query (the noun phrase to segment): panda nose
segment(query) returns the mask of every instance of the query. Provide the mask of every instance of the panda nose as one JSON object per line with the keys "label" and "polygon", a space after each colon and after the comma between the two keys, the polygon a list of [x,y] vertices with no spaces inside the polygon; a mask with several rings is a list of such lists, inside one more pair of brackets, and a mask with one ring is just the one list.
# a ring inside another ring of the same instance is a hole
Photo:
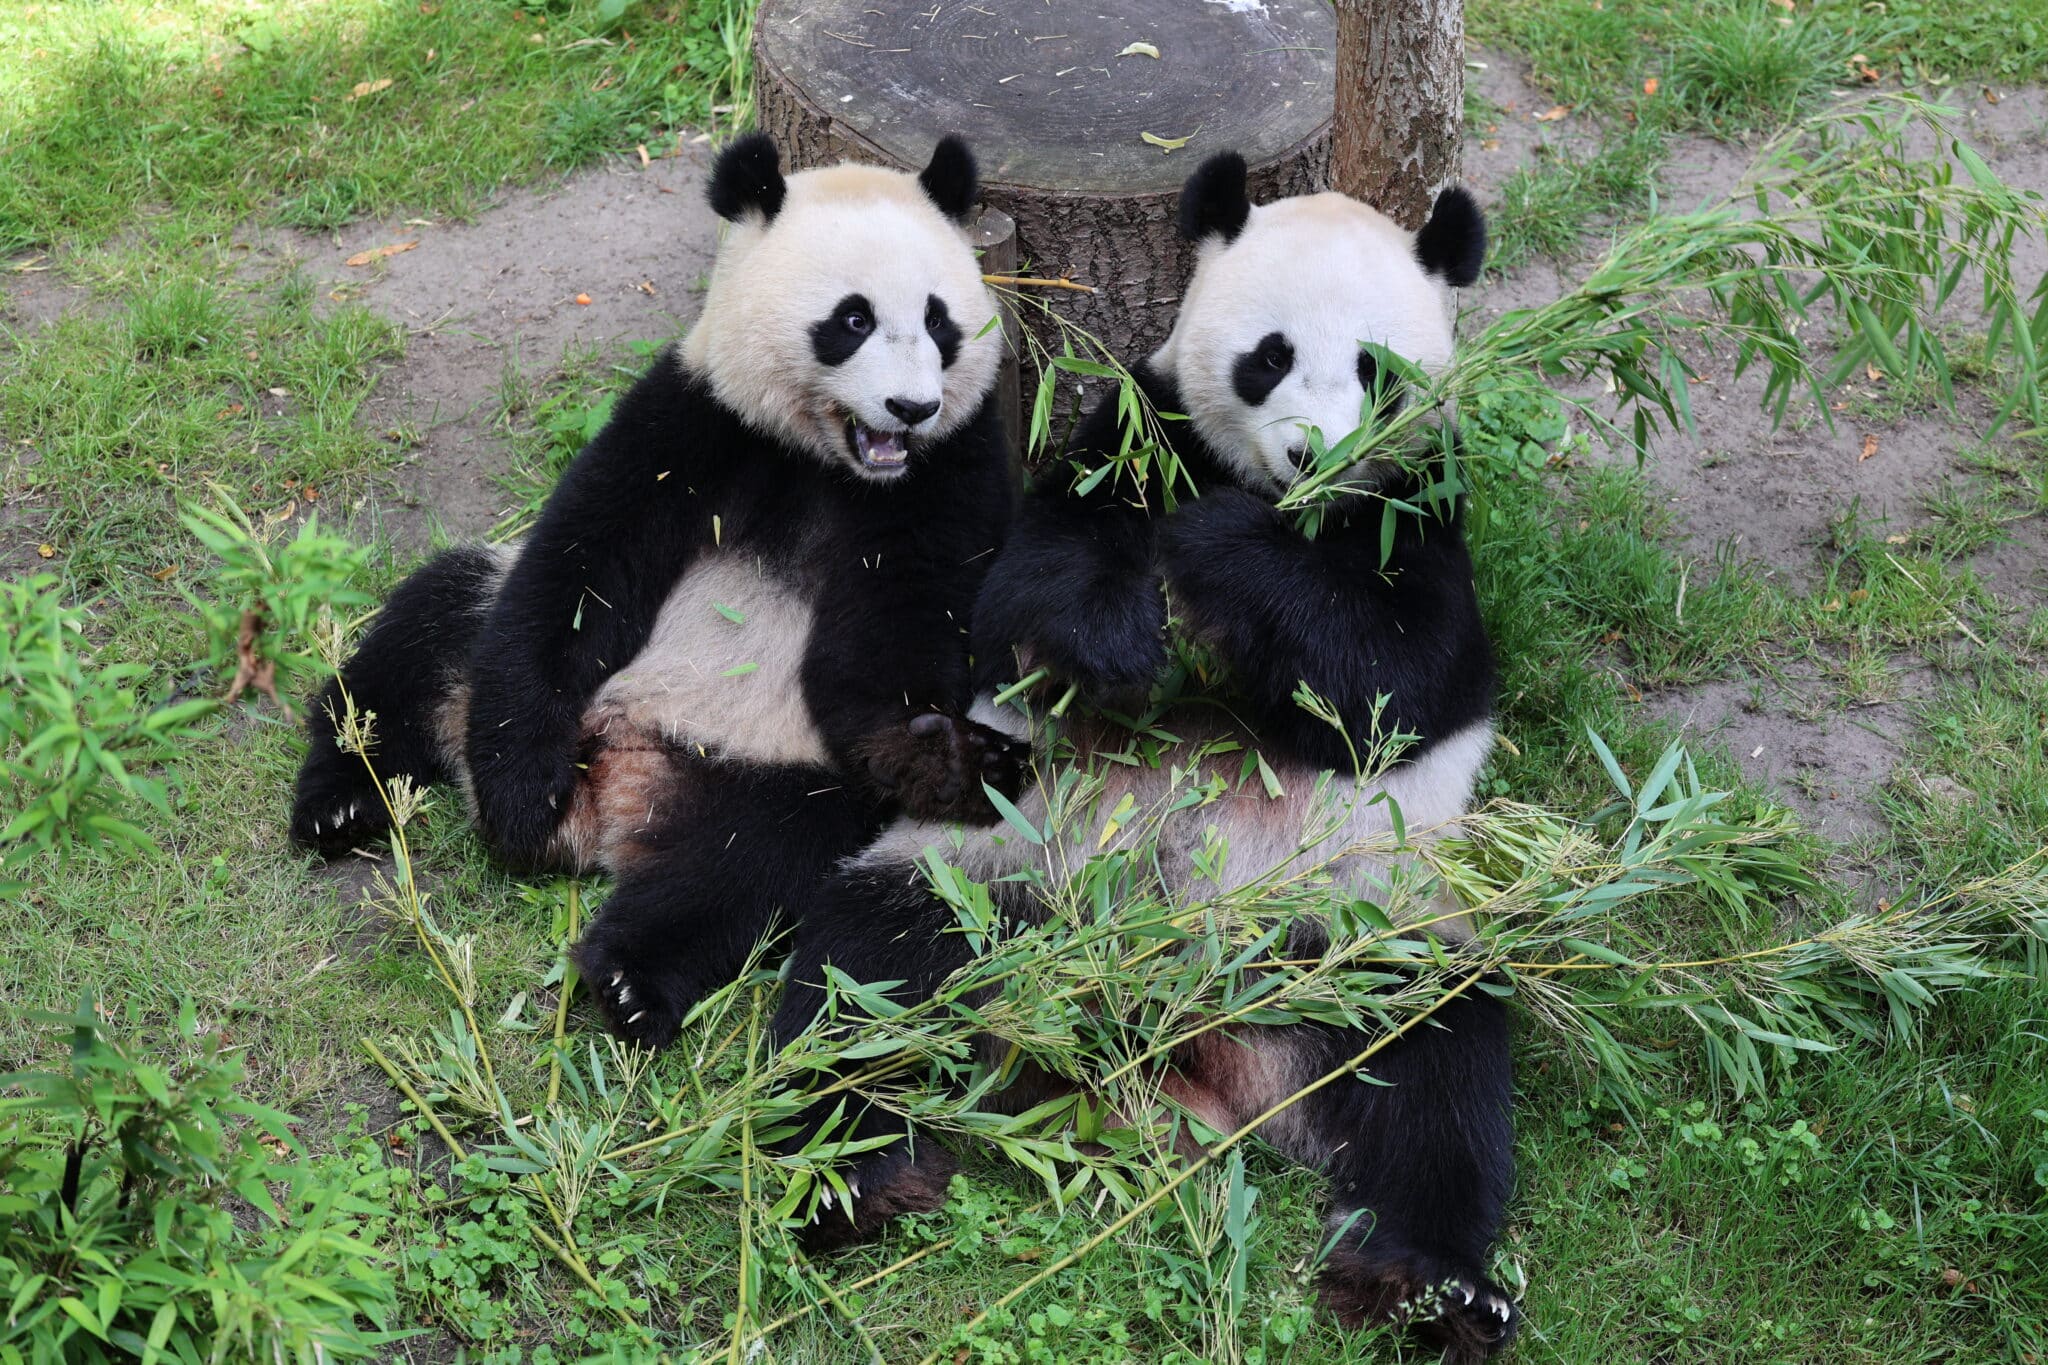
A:
{"label": "panda nose", "polygon": [[884,405],[888,412],[909,427],[914,427],[938,412],[942,403],[938,400],[921,402],[892,397],[885,400]]}

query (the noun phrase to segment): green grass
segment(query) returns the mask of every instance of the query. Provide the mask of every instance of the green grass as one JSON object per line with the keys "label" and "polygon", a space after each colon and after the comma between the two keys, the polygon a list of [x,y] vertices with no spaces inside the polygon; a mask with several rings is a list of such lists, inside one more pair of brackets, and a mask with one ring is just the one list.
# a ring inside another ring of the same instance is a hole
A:
{"label": "green grass", "polygon": [[[13,572],[53,570],[85,612],[93,656],[149,663],[161,689],[218,687],[189,669],[207,648],[181,592],[201,580],[206,553],[175,515],[217,485],[289,530],[310,512],[371,537],[367,512],[410,449],[366,423],[363,402],[404,350],[400,329],[294,275],[250,272],[227,233],[248,222],[326,227],[368,214],[476,212],[501,187],[744,111],[743,4],[343,3],[10,6],[0,22],[0,250],[48,250],[86,295],[65,318],[0,339],[0,482]],[[2039,1306],[2048,1284],[2048,1016],[2038,947],[2024,977],[1940,1002],[1915,1041],[1805,1057],[1764,1095],[1733,1097],[1679,1033],[1632,1025],[1626,1041],[1663,1055],[1641,1104],[1618,1109],[1559,1038],[1525,1020],[1518,1041],[1521,1183],[1496,1270],[1525,1293],[1524,1361],[2020,1361],[2048,1356]],[[1585,811],[1608,796],[1589,726],[1639,775],[1670,736],[1643,716],[1646,693],[1803,667],[1825,680],[1810,705],[1841,717],[1898,694],[1898,662],[1931,667],[1875,837],[1848,851],[1804,835],[1791,846],[1826,885],[1785,910],[1784,936],[1831,917],[1862,884],[1901,896],[1988,876],[2033,852],[2048,821],[2048,612],[1995,600],[1968,558],[2048,508],[2048,444],[1956,428],[1969,476],[1909,494],[1928,515],[1906,530],[1844,508],[1810,588],[1790,589],[1731,556],[1676,548],[1681,515],[1640,475],[1565,448],[1554,414],[1513,406],[1467,413],[1469,436],[1495,454],[1473,507],[1472,544],[1503,672],[1501,734],[1486,793]],[[642,1355],[637,1338],[535,1240],[541,1207],[513,1173],[473,1161],[456,1170],[358,1044],[450,1031],[449,1000],[412,935],[360,910],[362,864],[322,870],[283,844],[297,732],[263,707],[235,712],[174,765],[177,817],[144,821],[162,850],[37,866],[0,923],[0,1059],[63,1055],[23,1011],[69,1008],[88,985],[145,1039],[187,998],[243,1052],[253,1096],[300,1113],[316,1145],[337,1145],[351,1112],[367,1120],[396,1170],[383,1249],[400,1271],[405,1315],[430,1333],[394,1354],[499,1360]],[[1598,152],[1547,158],[1505,185],[1498,266],[1576,250],[1589,223],[1634,217],[1673,130],[1758,128],[1847,73],[1826,66],[1844,41],[1896,74],[2012,82],[2048,74],[2048,35],[2029,0],[1818,10],[1810,34],[1787,38],[1771,9],[1496,0],[1469,13],[1473,35],[1523,54],[1561,101],[1615,117]],[[1164,1212],[1063,1270],[963,1342],[964,1360],[1363,1362],[1404,1358],[1383,1338],[1345,1337],[1316,1315],[1299,1264],[1317,1229],[1316,1182],[1253,1146],[1243,1299],[1219,1298],[1234,1245],[1200,1223],[1225,1194],[1206,1178],[1188,1218]],[[1042,1187],[996,1156],[972,1152],[954,1201],[877,1247],[813,1268],[758,1240],[757,1317],[817,1309],[771,1337],[769,1360],[867,1361],[852,1313],[886,1360],[915,1359],[973,1313],[1097,1233],[1107,1214],[1044,1208]],[[435,923],[473,942],[478,1019],[519,1105],[541,1104],[568,911],[566,883],[524,883],[490,866],[446,791],[410,831]],[[629,1164],[595,1181],[570,1223],[607,1297],[674,1347],[724,1354],[736,1292],[741,1196],[725,1185],[669,1186]],[[508,369],[500,404],[518,501],[534,501],[640,358],[591,352],[568,355],[543,378]],[[737,1051],[707,1025],[649,1064],[628,1114],[591,1087],[632,1070],[580,1009],[570,1017],[569,1114],[636,1133],[652,1108],[686,1117],[700,1085],[736,1079]],[[1701,766],[1744,819],[1774,799],[1711,746]],[[1725,945],[1710,915],[1674,903],[1671,941],[1705,953]],[[381,543],[364,588],[383,593],[413,561]],[[1849,416],[1877,421],[1928,398],[1887,389]],[[861,1276],[945,1242],[879,1287],[850,1288]],[[1959,384],[1985,383],[1964,339],[1950,348]],[[454,1082],[431,1093],[437,1111],[461,1112]]]}
{"label": "green grass", "polygon": [[731,14],[692,0],[518,4],[506,0],[237,4],[210,1],[160,9],[84,4],[9,5],[0,15],[0,239],[0,253],[56,243],[91,243],[168,214],[184,229],[251,218],[324,229],[376,211],[470,214],[502,184],[650,142],[655,153],[672,128],[710,120],[713,104],[732,98]]}
{"label": "green grass", "polygon": [[1654,122],[1639,122],[1624,132],[1608,137],[1596,152],[1583,156],[1547,143],[1536,161],[1509,174],[1499,187],[1487,264],[1491,270],[1505,275],[1534,257],[1566,258],[1583,246],[1595,224],[1642,212],[1646,206],[1669,139]]}
{"label": "green grass", "polygon": [[1659,98],[1680,102],[1697,121],[1721,133],[1776,128],[1830,88],[1861,80],[1846,59],[1860,54],[1884,82],[1941,87],[1976,82],[2007,86],[2048,76],[2048,16],[2031,0],[1975,0],[1964,6],[1909,0],[1863,7],[1840,0],[1803,0],[1791,11],[1762,0],[1710,0],[1694,5],[1669,5],[1657,0],[1604,0],[1599,6],[1550,0],[1495,0],[1468,10],[1467,31],[1475,41],[1512,50],[1530,63],[1534,79],[1567,105],[1605,114],[1622,113],[1642,101],[1645,81],[1660,81]]}

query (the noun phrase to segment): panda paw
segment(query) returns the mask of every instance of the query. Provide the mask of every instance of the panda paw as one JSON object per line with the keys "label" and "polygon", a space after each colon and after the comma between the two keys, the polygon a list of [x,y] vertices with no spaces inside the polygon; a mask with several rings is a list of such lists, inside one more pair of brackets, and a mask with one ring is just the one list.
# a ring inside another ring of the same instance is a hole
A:
{"label": "panda paw", "polygon": [[577,967],[600,1010],[609,1031],[624,1040],[659,1049],[674,1041],[690,1002],[687,993],[657,971],[648,970],[644,960],[636,960],[610,945],[587,939],[574,950]]}
{"label": "panda paw", "polygon": [[516,869],[549,867],[555,834],[576,796],[580,773],[575,764],[575,748],[537,742],[514,752],[471,763],[477,825],[486,845],[503,862]]}
{"label": "panda paw", "polygon": [[998,817],[983,791],[984,784],[1014,800],[1030,756],[1029,745],[967,718],[927,711],[879,735],[868,745],[867,764],[871,778],[913,817],[984,825]]}
{"label": "panda paw", "polygon": [[381,792],[361,759],[324,745],[308,757],[297,784],[288,835],[294,843],[332,858],[385,836],[389,828],[389,815]]}
{"label": "panda paw", "polygon": [[944,1205],[957,1163],[943,1148],[927,1140],[912,1148],[900,1142],[864,1157],[842,1172],[848,1190],[842,1197],[825,1186],[813,1205],[810,1220],[796,1230],[796,1239],[808,1255],[828,1253],[876,1239],[897,1216],[935,1211]]}
{"label": "panda paw", "polygon": [[1402,1326],[1415,1338],[1441,1352],[1443,1360],[1458,1365],[1485,1360],[1506,1347],[1520,1327],[1520,1313],[1509,1294],[1475,1268],[1450,1259],[1421,1253],[1374,1252],[1369,1245],[1336,1250],[1325,1264],[1318,1283],[1321,1301],[1345,1327],[1355,1329],[1372,1322],[1389,1322]]}

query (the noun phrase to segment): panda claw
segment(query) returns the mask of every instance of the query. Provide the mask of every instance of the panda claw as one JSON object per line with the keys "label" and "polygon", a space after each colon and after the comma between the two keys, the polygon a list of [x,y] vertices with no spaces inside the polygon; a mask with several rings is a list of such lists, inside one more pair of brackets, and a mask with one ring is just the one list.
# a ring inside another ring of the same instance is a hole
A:
{"label": "panda claw", "polygon": [[629,1025],[637,1023],[647,1015],[648,1011],[643,1009],[630,1016],[625,1022]]}
{"label": "panda claw", "polygon": [[1458,1286],[1463,1296],[1463,1304],[1468,1307],[1474,1302],[1475,1292],[1471,1286],[1463,1284]]}
{"label": "panda claw", "polygon": [[322,826],[320,821],[314,820],[312,823],[312,831],[317,837],[322,831]]}
{"label": "panda claw", "polygon": [[623,985],[617,988],[617,1004],[622,1007],[631,1002],[631,987]]}
{"label": "panda claw", "polygon": [[821,1194],[821,1206],[826,1209],[830,1209],[834,1207],[834,1194],[828,1186]]}
{"label": "panda claw", "polygon": [[1506,1300],[1495,1297],[1488,1300],[1488,1309],[1503,1323],[1508,1322],[1513,1314],[1511,1308]]}
{"label": "panda claw", "polygon": [[618,970],[613,973],[609,984],[614,987],[617,987],[623,979],[623,970]]}

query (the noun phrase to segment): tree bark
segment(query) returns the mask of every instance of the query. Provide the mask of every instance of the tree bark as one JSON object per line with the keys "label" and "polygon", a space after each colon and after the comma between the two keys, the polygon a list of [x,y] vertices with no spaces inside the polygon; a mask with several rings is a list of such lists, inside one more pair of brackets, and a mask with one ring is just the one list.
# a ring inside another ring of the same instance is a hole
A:
{"label": "tree bark", "polygon": [[[1161,343],[1170,327],[1195,254],[1177,235],[1175,211],[1180,183],[1210,153],[1237,149],[1250,165],[1250,191],[1257,202],[1326,188],[1336,32],[1326,0],[1118,0],[975,0],[971,3],[881,5],[874,0],[761,0],[754,28],[756,115],[793,169],[852,159],[916,170],[942,133],[960,132],[978,153],[986,204],[1014,219],[1020,268],[1030,277],[1071,279],[1094,292],[1027,287],[1019,314],[1041,350],[1059,356],[1072,339],[1061,326],[1088,331],[1119,361],[1133,364]],[[1027,406],[1036,381],[1028,363],[1023,384]]]}
{"label": "tree bark", "polygon": [[1462,140],[1464,56],[1463,0],[1334,0],[1337,16],[1337,64],[1331,172],[1334,188],[1376,207],[1407,229],[1418,230],[1426,222],[1438,192],[1458,175]]}

